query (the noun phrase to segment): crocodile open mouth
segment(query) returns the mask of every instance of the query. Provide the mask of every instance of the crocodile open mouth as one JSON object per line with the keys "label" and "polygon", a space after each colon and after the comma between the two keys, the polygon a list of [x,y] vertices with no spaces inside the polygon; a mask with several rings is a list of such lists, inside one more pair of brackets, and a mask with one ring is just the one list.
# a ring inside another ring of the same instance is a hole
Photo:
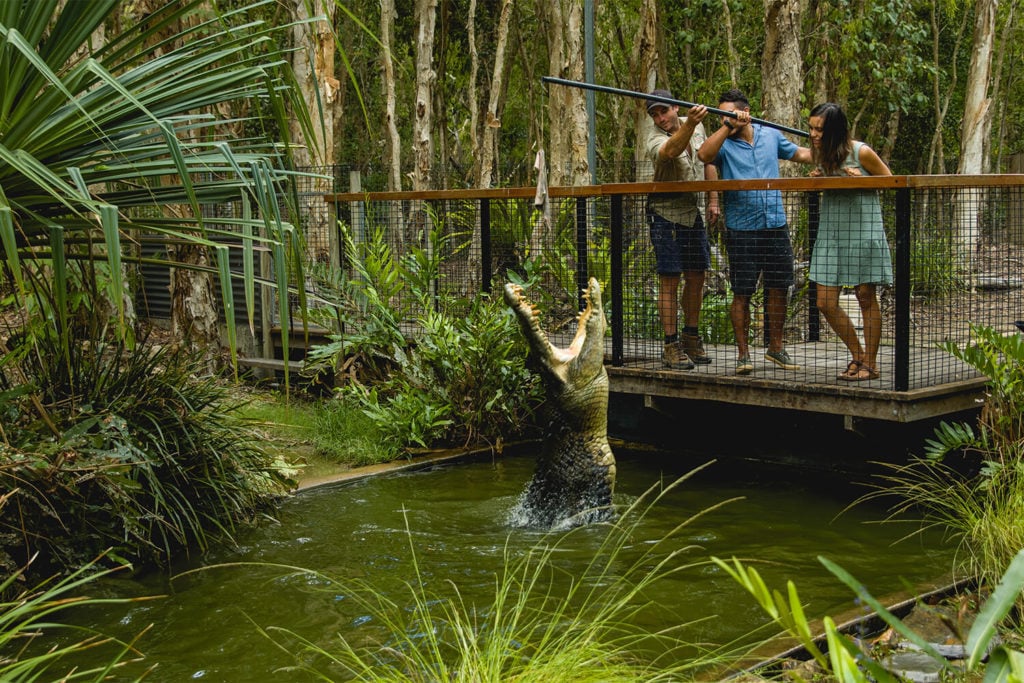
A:
{"label": "crocodile open mouth", "polygon": [[578,314],[576,332],[568,347],[563,348],[553,345],[548,339],[540,324],[540,311],[525,295],[522,287],[513,283],[506,283],[504,287],[504,297],[506,302],[523,320],[527,321],[537,340],[545,343],[552,358],[560,362],[569,362],[579,355],[587,335],[587,325],[595,311],[595,299],[599,304],[600,290],[596,279],[591,278],[587,289],[583,289],[584,309]]}

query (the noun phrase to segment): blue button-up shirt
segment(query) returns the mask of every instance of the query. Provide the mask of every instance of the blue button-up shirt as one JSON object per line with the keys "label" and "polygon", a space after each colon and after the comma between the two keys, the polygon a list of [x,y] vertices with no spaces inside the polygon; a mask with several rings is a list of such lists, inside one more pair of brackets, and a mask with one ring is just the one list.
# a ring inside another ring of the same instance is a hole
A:
{"label": "blue button-up shirt", "polygon": [[[713,163],[717,166],[722,179],[770,179],[779,177],[779,159],[791,160],[799,147],[776,130],[751,123],[753,133],[753,145],[741,139],[727,138],[723,143]],[[778,190],[724,191],[724,207],[727,228],[735,230],[759,230],[783,227],[787,222],[781,194]]]}

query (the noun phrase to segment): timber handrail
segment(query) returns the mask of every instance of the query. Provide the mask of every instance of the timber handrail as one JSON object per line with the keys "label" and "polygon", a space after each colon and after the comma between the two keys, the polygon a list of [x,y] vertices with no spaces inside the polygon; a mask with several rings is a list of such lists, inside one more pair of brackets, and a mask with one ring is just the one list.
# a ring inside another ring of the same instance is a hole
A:
{"label": "timber handrail", "polygon": [[[547,189],[547,196],[552,198],[573,197],[596,197],[629,194],[747,190],[811,191],[837,189],[873,189],[985,187],[1024,187],[1024,174],[1002,174],[962,175],[950,174],[946,175],[909,175],[859,177],[783,178],[760,180],[730,180],[675,182],[638,182],[572,186],[552,186]],[[532,197],[537,193],[534,186],[521,187],[385,192],[352,192],[327,194],[324,199],[329,203],[366,201],[472,199],[519,199]]]}

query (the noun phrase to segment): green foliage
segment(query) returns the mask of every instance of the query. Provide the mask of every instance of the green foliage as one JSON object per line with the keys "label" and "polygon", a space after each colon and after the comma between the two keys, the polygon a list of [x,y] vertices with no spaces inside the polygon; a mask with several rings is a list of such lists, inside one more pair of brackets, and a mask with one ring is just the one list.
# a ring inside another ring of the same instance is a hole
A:
{"label": "green foliage", "polygon": [[374,231],[366,242],[356,243],[345,230],[346,251],[353,276],[339,275],[323,289],[322,298],[331,304],[332,314],[346,332],[332,336],[330,343],[313,349],[309,355],[314,367],[342,368],[360,366],[362,375],[350,378],[339,390],[347,405],[358,405],[374,424],[377,433],[394,449],[393,457],[409,446],[428,448],[488,442],[493,444],[520,434],[529,422],[528,416],[540,399],[540,387],[525,367],[526,350],[514,319],[501,300],[481,295],[468,301],[433,296],[441,275],[443,259],[458,257],[458,250],[446,247],[457,235],[445,232],[440,222],[434,219],[428,246],[410,245],[406,255],[397,260],[382,231]]}
{"label": "green foliage", "polygon": [[[168,3],[142,21],[131,22],[104,44],[92,47],[93,36],[122,5],[111,0],[82,3],[24,3],[8,5],[0,25],[0,57],[6,66],[0,109],[0,234],[3,258],[15,282],[13,304],[50,321],[64,334],[80,314],[103,317],[115,337],[131,345],[131,329],[123,267],[143,260],[133,245],[144,239],[169,245],[168,257],[176,266],[225,278],[228,251],[216,240],[241,235],[245,260],[251,264],[256,241],[273,250],[279,262],[276,284],[279,292],[288,290],[285,250],[298,244],[295,232],[283,219],[276,192],[288,182],[286,146],[279,143],[287,103],[307,131],[310,126],[281,45],[289,27],[246,21],[247,6],[212,19],[202,13],[204,2]],[[243,99],[266,104],[250,135],[228,139],[224,120],[210,113]],[[203,219],[203,204],[233,202],[258,208],[258,214],[219,220],[215,225]],[[172,255],[188,249],[212,250],[217,267],[186,263]],[[225,311],[233,310],[230,291],[222,281]],[[247,300],[252,300],[252,275],[246,279]],[[269,131],[278,113],[276,135]],[[80,284],[91,283],[81,296]]]}
{"label": "green foliage", "polygon": [[[19,570],[8,575],[0,585],[0,679],[6,683],[29,683],[42,680],[52,680],[101,683],[110,679],[115,672],[129,662],[129,658],[138,654],[133,645],[87,630],[63,625],[55,621],[63,612],[99,604],[129,603],[133,600],[82,597],[82,590],[91,583],[118,570],[112,569],[96,572],[91,561],[65,578],[45,580],[32,588],[17,590],[18,583],[24,580],[23,572]],[[94,668],[83,669],[76,663],[76,655],[82,651],[98,649],[109,654],[108,663]],[[51,638],[60,632],[73,633],[74,642],[45,649],[34,647],[35,638]],[[0,512],[8,497],[0,497]],[[131,681],[143,680],[141,676]]]}
{"label": "green foliage", "polygon": [[731,294],[711,294],[704,297],[701,313],[700,329],[704,342],[712,344],[728,344],[735,342],[735,333],[732,326],[731,317]]}
{"label": "green foliage", "polygon": [[1005,336],[991,328],[972,326],[973,343],[962,348],[952,343],[942,343],[942,348],[988,377],[986,398],[977,425],[941,423],[925,447],[926,458],[912,458],[907,464],[888,464],[880,485],[862,499],[896,497],[899,501],[892,508],[893,513],[918,512],[930,524],[944,526],[961,545],[960,571],[985,583],[994,583],[1017,549],[1024,547],[1024,449],[1022,423],[1024,406],[1024,344],[1019,334]]}
{"label": "green foliage", "polygon": [[388,434],[381,429],[380,423],[364,412],[361,403],[339,397],[339,400],[322,402],[316,410],[313,437],[314,450],[316,454],[330,461],[358,466],[386,462],[396,459],[401,453],[398,442],[389,438]]}
{"label": "green foliage", "polygon": [[984,446],[998,454],[1003,462],[1013,459],[1019,459],[1024,453],[1024,393],[1024,335],[1016,334],[1004,335],[993,328],[971,325],[972,337],[977,341],[962,348],[951,342],[941,343],[940,347],[987,377],[985,406],[979,423],[980,431],[979,439]]}
{"label": "green foliage", "polygon": [[0,387],[15,374],[24,380],[0,399],[4,440],[0,447],[0,480],[13,497],[0,514],[0,562],[9,570],[39,553],[38,571],[72,570],[112,547],[111,557],[142,566],[166,563],[189,546],[206,547],[212,538],[230,540],[237,522],[251,519],[267,505],[273,495],[282,493],[292,484],[262,449],[257,435],[235,416],[226,388],[213,377],[201,375],[202,363],[184,351],[164,347],[131,353],[124,345],[65,340],[54,334],[40,336],[0,358]]}
{"label": "green foliage", "polygon": [[[824,557],[817,558],[828,570],[845,584],[890,627],[931,659],[944,676],[957,677],[974,674],[983,674],[986,681],[1017,681],[1024,675],[1024,653],[997,641],[997,629],[1014,607],[1024,585],[1024,549],[1014,555],[995,588],[982,607],[969,632],[965,644],[966,659],[961,667],[938,652],[927,640],[901,621],[872,596],[862,584],[840,567]],[[769,590],[755,568],[745,566],[734,557],[731,564],[713,557],[713,562],[731,576],[754,597],[757,602],[776,624],[796,639],[825,671],[844,683],[896,682],[900,679],[885,668],[885,662],[875,657],[876,653],[864,649],[862,643],[840,632],[833,620],[827,616],[823,620],[823,629],[827,644],[826,652],[822,652],[792,581],[787,582],[787,598],[776,590]]]}
{"label": "green foliage", "polygon": [[455,313],[429,312],[419,320],[422,330],[413,343],[397,360],[396,371],[387,379],[371,389],[350,385],[343,389],[345,396],[359,400],[380,431],[400,444],[415,444],[423,448],[469,444],[482,442],[495,443],[521,433],[533,408],[540,400],[540,388],[525,366],[526,353],[517,331],[516,323],[502,302],[482,296],[473,300],[462,318]]}
{"label": "green foliage", "polygon": [[964,289],[964,282],[958,273],[957,248],[949,236],[926,235],[915,242],[911,251],[911,273],[910,282],[912,296],[921,296],[938,299],[957,293]]}
{"label": "green foliage", "polygon": [[[653,634],[643,624],[643,615],[652,605],[645,596],[650,587],[665,578],[695,566],[684,559],[690,549],[685,530],[709,509],[687,518],[657,541],[636,545],[646,513],[693,473],[668,485],[657,484],[629,504],[615,523],[550,534],[520,557],[505,549],[504,566],[495,577],[493,601],[472,605],[461,595],[456,580],[439,582],[423,574],[417,560],[417,537],[407,523],[411,572],[401,595],[382,595],[371,582],[288,566],[262,565],[277,572],[285,571],[333,602],[340,594],[370,617],[364,631],[376,627],[376,633],[349,638],[339,634],[335,643],[314,642],[283,627],[266,627],[264,634],[295,660],[289,669],[333,681],[339,674],[349,681],[477,681],[484,683],[511,681],[542,683],[677,681],[692,678],[697,671],[719,660],[702,645],[683,642],[678,632],[685,624],[675,624]],[[570,578],[559,569],[559,555],[575,544],[577,535],[599,535],[601,542],[589,563]]]}
{"label": "green foliage", "polygon": [[551,245],[536,256],[541,260],[545,284],[553,287],[555,292],[563,292],[569,295],[569,300],[574,301],[577,290],[577,229],[576,202],[558,202],[558,211],[553,218],[554,224],[552,228],[554,239]]}

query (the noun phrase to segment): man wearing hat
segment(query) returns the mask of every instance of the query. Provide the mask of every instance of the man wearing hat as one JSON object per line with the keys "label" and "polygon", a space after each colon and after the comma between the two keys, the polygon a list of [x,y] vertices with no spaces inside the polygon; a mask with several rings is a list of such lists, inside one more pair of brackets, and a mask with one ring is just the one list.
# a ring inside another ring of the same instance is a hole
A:
{"label": "man wearing hat", "polygon": [[[698,364],[709,364],[713,360],[705,353],[698,326],[706,271],[710,268],[710,248],[701,213],[704,207],[703,194],[694,192],[653,193],[648,196],[647,211],[659,282],[658,310],[665,337],[663,366],[673,369],[691,370]],[[654,166],[653,182],[693,181],[706,179],[705,173],[715,173],[714,167],[705,170],[705,164],[698,159],[697,151],[707,137],[701,122],[707,115],[707,108],[699,104],[688,109],[684,118],[680,119],[678,105],[666,103],[662,99],[673,99],[669,90],[657,89],[645,103],[654,125],[642,147]],[[684,328],[678,330],[679,286],[681,277],[683,282],[682,304]],[[717,174],[706,176],[714,180]]]}

